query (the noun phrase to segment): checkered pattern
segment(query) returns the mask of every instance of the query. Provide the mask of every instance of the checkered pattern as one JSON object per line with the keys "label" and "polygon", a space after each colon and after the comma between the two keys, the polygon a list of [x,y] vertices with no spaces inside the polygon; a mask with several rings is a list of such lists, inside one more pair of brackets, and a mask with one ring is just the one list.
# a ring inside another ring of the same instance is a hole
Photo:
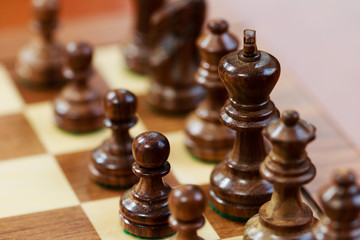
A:
{"label": "checkered pattern", "polygon": [[[87,167],[92,149],[100,145],[110,132],[107,128],[88,134],[74,134],[63,131],[56,127],[53,117],[52,100],[57,92],[39,93],[32,90],[24,89],[14,81],[12,63],[0,66],[0,142],[0,230],[0,239],[101,239],[138,239],[124,233],[119,224],[119,197],[125,190],[113,190],[103,188],[89,180]],[[190,155],[185,148],[182,127],[185,121],[185,117],[169,118],[152,114],[146,107],[144,96],[149,86],[148,79],[125,70],[123,58],[117,45],[98,47],[95,51],[94,66],[108,88],[127,88],[139,97],[139,123],[130,131],[133,136],[147,130],[156,130],[165,134],[170,141],[171,149],[169,160],[172,172],[164,179],[173,187],[179,184],[198,184],[207,191],[209,175],[214,165],[201,162]],[[349,166],[356,166],[356,154],[339,135],[309,99],[309,97],[303,94],[292,80],[291,76],[282,76],[274,91],[272,98],[280,110],[292,108],[298,110],[302,118],[310,121],[318,127],[318,140],[309,146],[309,155],[321,171],[308,187],[313,195],[319,186],[327,182],[330,170],[340,165],[338,161]],[[227,220],[215,213],[208,207],[205,212],[206,224],[198,233],[206,240],[219,239],[233,240],[242,239],[243,223]]]}

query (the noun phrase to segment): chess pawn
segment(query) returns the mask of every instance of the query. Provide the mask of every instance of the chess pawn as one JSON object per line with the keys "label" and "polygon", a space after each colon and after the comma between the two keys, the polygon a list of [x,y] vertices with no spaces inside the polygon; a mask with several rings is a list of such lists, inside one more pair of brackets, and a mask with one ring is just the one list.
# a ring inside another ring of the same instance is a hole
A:
{"label": "chess pawn", "polygon": [[188,149],[192,154],[201,159],[207,161],[222,161],[232,148],[235,137],[235,132],[221,124],[219,117],[220,109],[224,104],[228,97],[227,92],[220,79],[218,73],[218,64],[221,58],[228,53],[232,52],[238,48],[238,39],[227,31],[228,25],[226,21],[222,20],[212,20],[207,26],[209,31],[201,36],[197,41],[197,46],[199,50],[201,59],[200,66],[195,75],[195,80],[207,90],[206,97],[193,114],[188,117],[185,128],[186,136],[185,142]]}
{"label": "chess pawn", "polygon": [[149,34],[150,30],[150,22],[151,18],[156,10],[163,4],[164,0],[135,0],[136,8],[136,21],[135,32],[130,43],[127,44],[124,50],[126,63],[129,69],[133,71],[141,74],[146,73],[149,64],[150,44],[150,38]]}
{"label": "chess pawn", "polygon": [[272,149],[260,167],[261,176],[265,179],[273,183],[274,187],[273,193],[270,201],[261,206],[259,213],[250,219],[246,224],[244,228],[244,240],[272,240],[285,240],[289,239],[296,240],[307,240],[316,239],[311,230],[318,221],[313,216],[311,208],[301,201],[301,186],[311,181],[315,175],[315,168],[306,153],[305,148],[308,143],[315,139],[315,127],[304,120],[300,120],[297,112],[289,110],[283,113],[280,119],[264,129],[263,134],[272,144]]}
{"label": "chess pawn", "polygon": [[213,207],[223,215],[238,218],[241,220],[246,220],[254,215],[258,212],[259,207],[270,199],[272,191],[272,185],[261,177],[259,173],[259,166],[267,154],[263,137],[261,131],[270,122],[279,118],[279,113],[269,96],[280,75],[280,65],[276,58],[266,52],[257,50],[255,38],[255,31],[251,30],[244,30],[244,48],[239,51],[235,51],[224,56],[219,63],[219,75],[223,83],[229,94],[229,98],[220,112],[220,119],[224,125],[236,131],[236,135],[233,148],[223,161],[216,166],[211,174],[210,181],[210,201]]}
{"label": "chess pawn", "polygon": [[59,4],[57,0],[45,0],[41,1],[33,0],[32,4],[34,12],[34,19],[32,24],[32,28],[36,35],[30,42],[21,49],[17,58],[15,65],[15,72],[19,81],[26,86],[40,88],[52,88],[61,86],[65,81],[62,75],[63,60],[62,55],[63,48],[54,38],[54,32],[57,26],[57,17],[59,8]]}
{"label": "chess pawn", "polygon": [[321,190],[319,196],[326,215],[321,220],[319,224],[313,229],[317,240],[360,240],[360,185],[356,183],[356,175],[350,170],[338,170],[333,178],[333,182],[331,185],[327,186]]}
{"label": "chess pawn", "polygon": [[87,132],[96,130],[102,127],[103,123],[103,110],[101,104],[101,93],[96,89],[92,87],[89,83],[92,73],[91,63],[92,57],[92,50],[90,46],[84,43],[71,43],[67,45],[66,51],[68,66],[68,68],[64,70],[64,76],[70,81],[62,90],[54,102],[55,114],[55,123],[61,128],[68,131],[77,132]]}
{"label": "chess pawn", "polygon": [[205,209],[206,203],[206,198],[204,192],[198,186],[192,185],[184,185],[180,187],[171,191],[169,197],[169,206],[171,213],[169,219],[169,223],[171,227],[178,231],[177,235],[172,239],[177,240],[203,240],[203,238],[199,237],[196,231],[204,225],[205,220],[202,214]]}
{"label": "chess pawn", "polygon": [[157,132],[146,132],[139,135],[134,139],[132,147],[133,153],[135,158],[135,162],[132,167],[135,174],[140,178],[139,182],[121,196],[120,203],[120,219],[121,225],[126,231],[139,237],[152,238],[157,238],[167,236],[176,232],[168,225],[168,220],[170,213],[167,202],[169,193],[171,189],[167,184],[163,182],[162,178],[170,172],[170,165],[167,160],[170,150],[169,142],[165,136]]}
{"label": "chess pawn", "polygon": [[166,1],[160,9],[158,9],[152,18],[150,29],[151,41],[151,55],[149,61],[149,66],[150,88],[146,99],[149,105],[156,111],[168,114],[184,114],[196,108],[205,95],[203,88],[195,83],[194,79],[194,75],[199,63],[199,61],[195,43],[201,31],[205,16],[205,0],[184,0],[180,1]]}
{"label": "chess pawn", "polygon": [[99,183],[107,186],[116,187],[124,187],[131,186],[137,182],[138,178],[132,171],[132,166],[134,159],[132,152],[132,145],[133,139],[129,134],[129,129],[135,125],[137,121],[136,113],[137,101],[136,97],[132,92],[122,89],[108,91],[104,96],[102,103],[105,115],[104,125],[112,130],[112,135],[109,139],[105,140],[100,147],[93,151],[92,155],[92,159],[89,165],[90,173],[92,178]]}

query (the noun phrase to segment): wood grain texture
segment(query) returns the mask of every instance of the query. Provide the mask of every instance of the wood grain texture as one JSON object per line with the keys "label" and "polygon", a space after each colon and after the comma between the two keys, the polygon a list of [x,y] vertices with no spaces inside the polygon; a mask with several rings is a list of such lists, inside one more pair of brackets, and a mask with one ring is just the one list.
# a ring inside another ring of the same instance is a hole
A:
{"label": "wood grain texture", "polygon": [[13,114],[13,115],[0,116],[0,137],[1,141],[0,148],[0,160],[30,155],[38,154],[46,152],[44,148],[40,142],[36,134],[26,119],[22,114]]}
{"label": "wood grain texture", "polygon": [[19,216],[0,219],[0,238],[5,240],[16,239],[79,239],[100,240],[99,236],[96,232],[92,225],[80,206],[67,208]]}
{"label": "wood grain texture", "polygon": [[272,121],[278,118],[279,112],[269,97],[280,76],[280,64],[276,58],[266,52],[257,50],[255,30],[244,30],[244,45],[242,50],[238,51],[234,51],[224,56],[219,63],[219,75],[223,83],[229,94],[229,98],[223,107],[220,112],[220,120],[227,127],[236,131],[235,141],[232,150],[226,158],[215,167],[210,177],[211,184],[210,193],[210,201],[217,210],[227,215],[239,218],[246,219],[251,217],[257,213],[261,205],[270,199],[272,191],[272,185],[261,177],[259,171],[259,166],[264,159],[267,151],[261,130]]}

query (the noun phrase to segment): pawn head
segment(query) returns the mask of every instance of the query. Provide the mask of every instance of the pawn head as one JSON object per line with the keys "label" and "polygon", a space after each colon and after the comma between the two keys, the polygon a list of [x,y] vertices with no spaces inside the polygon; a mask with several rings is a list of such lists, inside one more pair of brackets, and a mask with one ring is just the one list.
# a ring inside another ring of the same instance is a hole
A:
{"label": "pawn head", "polygon": [[32,4],[34,11],[35,19],[41,22],[49,22],[55,20],[59,10],[59,2],[56,0],[33,0],[32,3]]}
{"label": "pawn head", "polygon": [[111,90],[105,93],[102,102],[105,114],[106,117],[112,120],[117,121],[127,120],[135,115],[137,106],[137,100],[135,95],[129,91],[124,89],[117,89],[115,90]]}
{"label": "pawn head", "polygon": [[69,67],[74,71],[83,71],[87,70],[90,66],[92,58],[92,49],[87,43],[79,42],[71,42],[73,43],[69,43],[66,47],[66,54]]}
{"label": "pawn head", "polygon": [[166,162],[170,152],[170,145],[168,140],[163,134],[156,132],[148,131],[150,132],[145,132],[139,135],[134,139],[132,147],[133,153],[135,160],[141,167],[148,168],[158,168],[164,165]]}
{"label": "pawn head", "polygon": [[206,198],[204,193],[200,187],[193,185],[184,185],[170,192],[169,199],[169,208],[175,218],[180,221],[194,221],[202,217],[202,214],[205,208],[206,204]]}

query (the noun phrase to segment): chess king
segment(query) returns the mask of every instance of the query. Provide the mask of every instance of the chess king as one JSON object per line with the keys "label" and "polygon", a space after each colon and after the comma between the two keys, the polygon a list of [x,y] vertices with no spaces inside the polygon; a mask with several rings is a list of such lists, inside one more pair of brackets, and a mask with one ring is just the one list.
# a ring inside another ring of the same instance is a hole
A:
{"label": "chess king", "polygon": [[259,167],[267,154],[264,139],[262,135],[262,129],[272,121],[279,118],[279,112],[269,97],[272,90],[277,82],[280,75],[280,65],[277,59],[271,55],[263,51],[259,51],[257,48],[254,30],[244,30],[244,45],[242,50],[229,53],[222,58],[219,63],[219,75],[223,83],[229,94],[229,98],[220,112],[220,119],[224,125],[236,131],[235,141],[232,150],[226,158],[214,168],[211,174],[210,197],[211,203],[215,209],[225,215],[246,220],[257,213],[261,205],[269,200],[271,196],[273,188],[269,182],[261,178],[259,171]]}

